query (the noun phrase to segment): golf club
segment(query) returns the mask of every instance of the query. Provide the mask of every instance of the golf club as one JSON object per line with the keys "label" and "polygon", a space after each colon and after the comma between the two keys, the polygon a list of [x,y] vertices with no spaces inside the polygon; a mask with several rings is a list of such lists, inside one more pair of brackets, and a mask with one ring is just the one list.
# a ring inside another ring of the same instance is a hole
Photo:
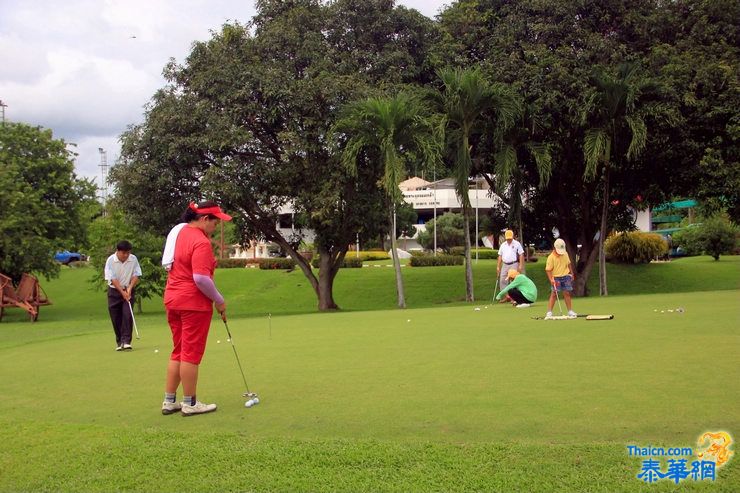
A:
{"label": "golf club", "polygon": [[558,292],[557,286],[555,286],[555,292],[558,305],[561,317],[562,316],[564,316],[562,309],[562,308],[559,297]]}
{"label": "golf club", "polygon": [[253,392],[251,392],[247,383],[239,357],[234,344],[233,339],[228,326],[225,314],[221,313],[221,317],[228,335],[228,339],[230,343],[234,353],[242,378],[245,385],[246,391],[242,396],[247,397],[250,399],[245,403],[245,407],[251,407],[259,403],[260,401],[257,394]]}
{"label": "golf club", "polygon": [[129,307],[132,319],[133,325],[137,340],[140,340],[140,336],[135,319],[132,307],[130,301],[126,301]]}
{"label": "golf club", "polygon": [[491,303],[493,304],[495,301],[496,294],[499,281],[499,275],[497,274],[496,280],[494,288],[493,295]]}

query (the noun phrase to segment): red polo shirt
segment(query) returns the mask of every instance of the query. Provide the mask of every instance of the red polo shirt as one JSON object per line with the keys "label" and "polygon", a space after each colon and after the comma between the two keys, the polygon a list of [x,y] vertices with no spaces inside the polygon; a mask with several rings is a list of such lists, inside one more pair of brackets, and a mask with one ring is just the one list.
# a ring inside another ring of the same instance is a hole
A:
{"label": "red polo shirt", "polygon": [[188,225],[179,232],[175,246],[174,263],[169,273],[165,289],[164,302],[167,309],[176,310],[203,311],[212,311],[212,301],[200,291],[193,280],[193,274],[206,275],[213,279],[216,262],[209,239],[202,230]]}

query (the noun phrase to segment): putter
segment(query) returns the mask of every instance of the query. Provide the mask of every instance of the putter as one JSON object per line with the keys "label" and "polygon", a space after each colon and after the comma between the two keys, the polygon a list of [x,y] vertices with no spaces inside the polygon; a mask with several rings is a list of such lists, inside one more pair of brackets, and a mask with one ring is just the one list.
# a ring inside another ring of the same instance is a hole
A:
{"label": "putter", "polygon": [[493,295],[491,303],[493,304],[495,301],[499,279],[499,275],[497,273],[497,276],[493,293]]}
{"label": "putter", "polygon": [[555,292],[558,305],[561,317],[562,316],[564,316],[559,298],[557,286],[555,288]]}
{"label": "putter", "polygon": [[221,317],[228,335],[228,339],[231,344],[243,381],[245,385],[246,391],[243,395],[244,397],[248,397],[249,399],[245,404],[246,407],[252,407],[260,402],[257,393],[251,392],[247,383],[240,360],[234,344],[233,339],[228,326],[225,314],[222,314]]}
{"label": "putter", "polygon": [[140,340],[140,336],[135,319],[132,307],[130,301],[127,302],[127,303],[130,309],[133,325],[135,332],[137,340]]}

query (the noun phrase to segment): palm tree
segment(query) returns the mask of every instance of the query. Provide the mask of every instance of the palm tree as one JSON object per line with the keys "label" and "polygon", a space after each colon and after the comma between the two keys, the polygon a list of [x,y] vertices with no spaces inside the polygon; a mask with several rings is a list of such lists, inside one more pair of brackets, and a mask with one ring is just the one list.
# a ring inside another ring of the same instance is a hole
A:
{"label": "palm tree", "polygon": [[406,176],[406,163],[419,161],[433,166],[440,158],[441,127],[438,121],[420,99],[406,92],[399,92],[396,96],[385,98],[370,98],[349,105],[333,128],[334,134],[343,134],[346,139],[342,156],[343,163],[352,174],[356,176],[358,164],[373,166],[373,157],[382,167],[382,176],[378,182],[388,197],[392,257],[396,275],[397,299],[399,308],[406,308],[403,283],[397,249],[396,218],[396,210],[402,199],[402,194],[398,185]]}
{"label": "palm tree", "polygon": [[471,259],[471,244],[469,230],[469,219],[471,210],[468,181],[471,176],[476,174],[471,156],[472,138],[480,136],[484,127],[491,120],[495,120],[494,134],[503,133],[514,125],[521,111],[517,100],[508,88],[502,85],[489,83],[478,69],[445,69],[437,72],[443,84],[442,92],[435,96],[439,110],[445,118],[446,138],[453,167],[456,193],[462,206],[465,225],[466,291],[466,301],[474,301],[473,282]]}
{"label": "palm tree", "polygon": [[599,236],[599,271],[600,295],[608,296],[605,261],[604,243],[606,238],[608,211],[610,200],[610,170],[625,160],[631,160],[640,155],[645,147],[647,136],[647,126],[637,110],[637,103],[644,90],[650,85],[640,77],[637,65],[625,63],[618,66],[615,75],[599,70],[595,71],[592,80],[595,91],[588,102],[583,119],[591,121],[591,126],[586,130],[584,138],[585,177],[593,180],[600,172],[602,181],[602,212]]}
{"label": "palm tree", "polygon": [[[494,181],[486,176],[487,181],[497,192],[499,196],[507,200],[509,206],[508,223],[518,227],[519,240],[523,242],[522,211],[524,207],[524,196],[531,196],[534,190],[534,183],[538,182],[538,187],[542,188],[547,184],[552,173],[552,159],[549,144],[534,140],[539,132],[539,121],[529,108],[524,108],[522,114],[522,124],[510,128],[504,132],[496,132],[493,144],[494,156]],[[535,172],[537,177],[531,177]]]}

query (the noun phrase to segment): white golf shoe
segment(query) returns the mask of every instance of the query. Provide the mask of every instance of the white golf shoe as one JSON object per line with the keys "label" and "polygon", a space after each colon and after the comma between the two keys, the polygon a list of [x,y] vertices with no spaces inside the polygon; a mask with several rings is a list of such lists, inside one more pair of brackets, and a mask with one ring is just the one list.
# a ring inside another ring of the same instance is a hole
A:
{"label": "white golf shoe", "polygon": [[190,416],[212,412],[217,410],[217,406],[215,403],[213,404],[206,404],[197,400],[194,405],[190,405],[185,403],[181,403],[181,411],[183,416]]}
{"label": "white golf shoe", "polygon": [[547,311],[549,312],[546,312],[545,319],[549,319],[553,317],[553,315],[551,311]]}
{"label": "white golf shoe", "polygon": [[577,313],[572,310],[569,310],[568,312],[568,316],[572,318],[577,318]]}
{"label": "white golf shoe", "polygon": [[172,402],[164,401],[162,405],[162,415],[169,415],[180,411],[182,407],[179,402]]}
{"label": "white golf shoe", "polygon": [[527,308],[531,306],[531,304],[527,303],[520,303],[516,305],[516,308]]}

